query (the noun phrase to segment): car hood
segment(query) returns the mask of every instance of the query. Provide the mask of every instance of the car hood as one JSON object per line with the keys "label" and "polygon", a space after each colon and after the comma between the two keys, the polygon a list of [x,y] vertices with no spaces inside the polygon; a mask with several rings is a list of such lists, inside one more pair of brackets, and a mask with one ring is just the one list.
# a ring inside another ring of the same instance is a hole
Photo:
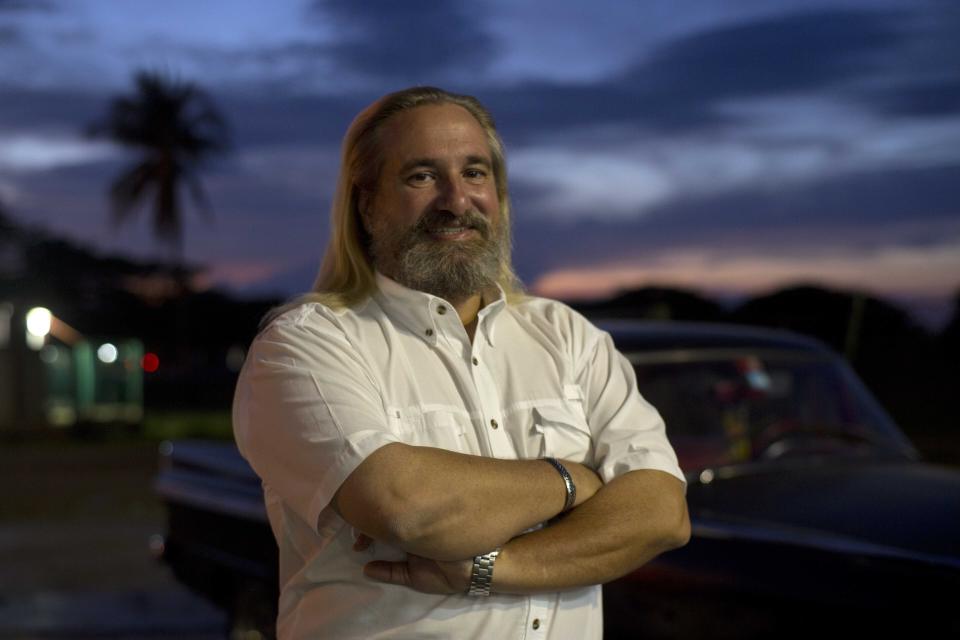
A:
{"label": "car hood", "polygon": [[841,551],[899,555],[960,568],[960,471],[913,461],[851,461],[794,462],[747,469],[718,469],[710,482],[690,482],[687,496],[695,535],[759,537],[790,543],[833,547]]}

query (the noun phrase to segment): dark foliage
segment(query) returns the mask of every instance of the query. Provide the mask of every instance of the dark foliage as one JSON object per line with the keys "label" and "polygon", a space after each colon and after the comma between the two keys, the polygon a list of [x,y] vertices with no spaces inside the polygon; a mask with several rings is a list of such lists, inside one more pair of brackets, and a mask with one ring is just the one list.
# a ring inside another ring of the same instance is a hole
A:
{"label": "dark foliage", "polygon": [[703,321],[723,321],[725,314],[723,308],[716,303],[694,292],[656,287],[648,287],[640,289],[624,292],[610,299],[598,302],[584,303],[577,303],[573,305],[577,310],[592,318],[638,318],[662,320]]}

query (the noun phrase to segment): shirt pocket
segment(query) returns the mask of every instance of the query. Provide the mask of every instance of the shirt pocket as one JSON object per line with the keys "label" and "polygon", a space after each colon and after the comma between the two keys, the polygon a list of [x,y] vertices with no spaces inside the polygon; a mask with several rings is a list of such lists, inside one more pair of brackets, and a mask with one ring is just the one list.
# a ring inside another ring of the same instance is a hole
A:
{"label": "shirt pocket", "polygon": [[440,408],[425,409],[418,407],[390,407],[388,411],[388,422],[392,431],[405,443],[416,446],[425,446],[461,452],[466,451],[466,435],[462,422],[454,412]]}
{"label": "shirt pocket", "polygon": [[532,410],[532,418],[531,437],[540,443],[540,457],[551,457],[570,460],[592,466],[594,451],[591,431],[579,407],[570,403],[564,404],[545,404],[534,406]]}

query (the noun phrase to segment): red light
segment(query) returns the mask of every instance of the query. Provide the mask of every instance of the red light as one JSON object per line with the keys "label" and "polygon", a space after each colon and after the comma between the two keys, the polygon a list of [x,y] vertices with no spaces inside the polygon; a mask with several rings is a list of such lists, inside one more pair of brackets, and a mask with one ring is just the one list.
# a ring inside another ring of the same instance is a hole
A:
{"label": "red light", "polygon": [[145,372],[150,373],[157,371],[159,367],[159,359],[156,354],[149,352],[141,358],[141,366]]}

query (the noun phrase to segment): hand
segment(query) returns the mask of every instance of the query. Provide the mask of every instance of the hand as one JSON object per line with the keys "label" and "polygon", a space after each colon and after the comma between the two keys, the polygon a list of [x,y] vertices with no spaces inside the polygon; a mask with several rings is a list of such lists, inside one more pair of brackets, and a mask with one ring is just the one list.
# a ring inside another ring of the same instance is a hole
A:
{"label": "hand", "polygon": [[387,561],[375,561],[365,564],[363,571],[368,578],[387,583],[401,585],[424,593],[443,594],[466,593],[469,586],[474,560],[440,561],[409,554],[406,561],[393,562]]}
{"label": "hand", "polygon": [[[466,592],[469,585],[473,564],[472,560],[443,562],[408,554],[408,560],[399,562],[375,561],[365,564],[364,573],[367,577],[383,582],[402,585],[423,592],[445,594]],[[375,540],[365,534],[357,532],[352,549],[357,552],[366,551]]]}

